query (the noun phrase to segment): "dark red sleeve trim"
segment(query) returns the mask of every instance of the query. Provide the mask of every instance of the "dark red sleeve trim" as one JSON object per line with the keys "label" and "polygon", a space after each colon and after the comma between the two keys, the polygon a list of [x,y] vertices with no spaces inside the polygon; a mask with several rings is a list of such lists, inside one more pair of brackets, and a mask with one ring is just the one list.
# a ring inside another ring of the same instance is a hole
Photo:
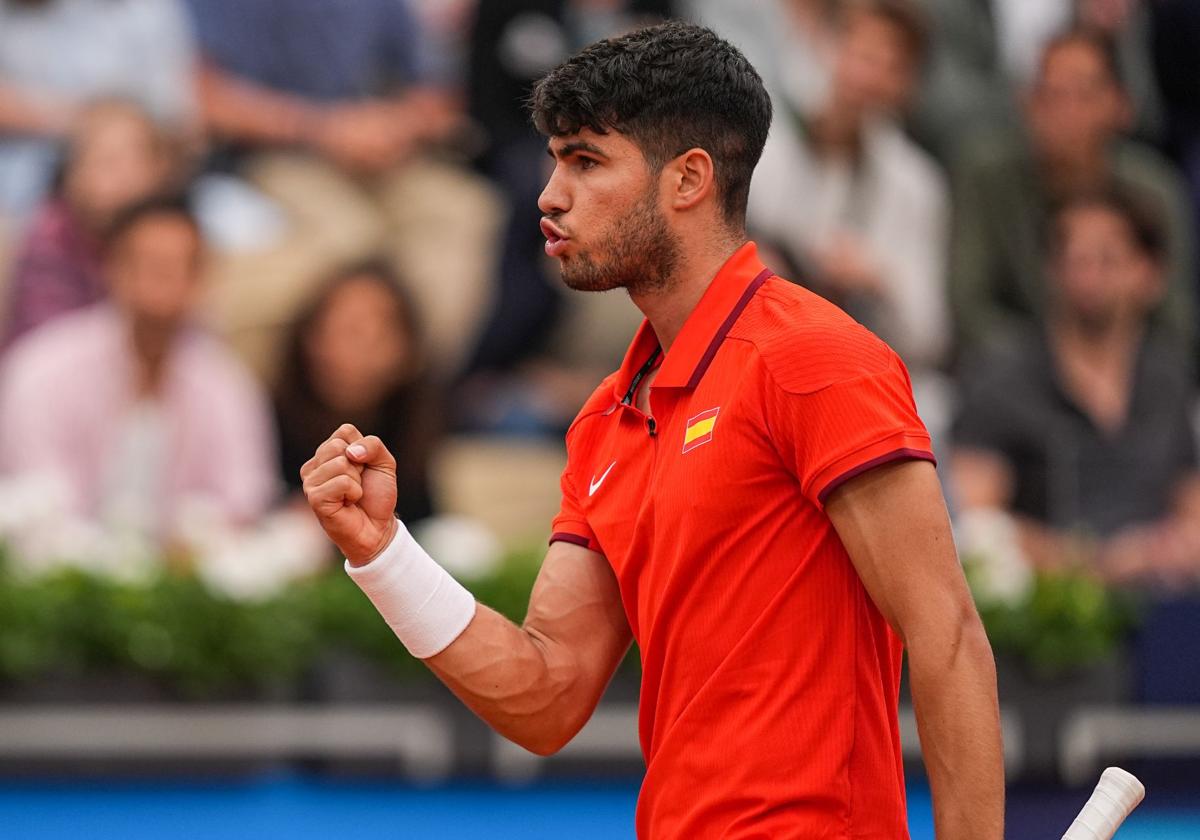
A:
{"label": "dark red sleeve trim", "polygon": [[844,483],[866,472],[889,463],[910,460],[923,460],[931,462],[936,466],[937,462],[932,452],[910,448],[901,448],[874,458],[847,471],[829,482],[818,496],[819,502],[824,505],[829,495]]}
{"label": "dark red sleeve trim", "polygon": [[588,548],[590,548],[590,541],[586,538],[579,535],[567,532],[555,532],[550,536],[549,543],[553,543],[557,541],[565,542]]}

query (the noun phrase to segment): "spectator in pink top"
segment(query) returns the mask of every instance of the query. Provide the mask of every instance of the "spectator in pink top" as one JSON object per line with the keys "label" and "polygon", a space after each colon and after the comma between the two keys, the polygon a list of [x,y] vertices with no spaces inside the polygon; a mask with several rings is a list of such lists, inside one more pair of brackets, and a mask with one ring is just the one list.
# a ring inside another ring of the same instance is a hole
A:
{"label": "spectator in pink top", "polygon": [[104,259],[111,300],[65,315],[27,335],[13,346],[0,373],[0,469],[8,478],[31,474],[54,477],[67,486],[69,512],[112,528],[135,530],[166,541],[176,535],[182,517],[199,507],[231,524],[248,523],[266,511],[276,497],[275,448],[267,399],[250,375],[222,344],[193,325],[192,316],[202,290],[203,243],[192,214],[180,199],[153,198],[123,211],[113,223]]}
{"label": "spectator in pink top", "polygon": [[14,263],[4,343],[8,344],[27,331],[63,313],[98,302],[104,297],[105,287],[101,272],[99,245],[101,234],[121,209],[163,188],[170,172],[165,138],[147,115],[136,104],[107,99],[93,104],[83,113],[72,136],[57,190],[37,211]]}

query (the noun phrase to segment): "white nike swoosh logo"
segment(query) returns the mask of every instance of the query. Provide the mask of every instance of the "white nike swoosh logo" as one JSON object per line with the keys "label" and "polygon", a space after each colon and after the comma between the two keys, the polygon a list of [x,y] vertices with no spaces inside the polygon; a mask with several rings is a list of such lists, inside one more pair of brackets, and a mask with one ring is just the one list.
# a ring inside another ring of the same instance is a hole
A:
{"label": "white nike swoosh logo", "polygon": [[592,496],[599,488],[603,483],[615,465],[617,460],[614,460],[603,473],[598,480],[594,478],[589,485],[589,496]]}

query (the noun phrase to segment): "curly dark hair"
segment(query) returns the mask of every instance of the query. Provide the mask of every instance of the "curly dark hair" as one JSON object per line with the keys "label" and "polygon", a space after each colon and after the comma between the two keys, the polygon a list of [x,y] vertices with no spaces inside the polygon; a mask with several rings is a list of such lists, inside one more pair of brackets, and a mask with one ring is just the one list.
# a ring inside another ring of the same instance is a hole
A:
{"label": "curly dark hair", "polygon": [[726,223],[739,228],[743,226],[751,178],[765,144],[772,117],[772,105],[759,74],[739,50],[707,28],[673,20],[592,44],[537,82],[529,99],[534,125],[545,136],[565,136],[587,128],[598,133],[619,132],[635,142],[655,171],[673,158],[693,148],[703,148],[713,159],[717,189]]}
{"label": "curly dark hair", "polygon": [[1051,255],[1060,255],[1064,244],[1063,220],[1068,212],[1083,209],[1100,209],[1119,217],[1126,227],[1131,240],[1137,250],[1158,264],[1164,263],[1169,255],[1169,244],[1161,207],[1150,195],[1127,185],[1109,184],[1097,189],[1072,193],[1053,205],[1049,233]]}

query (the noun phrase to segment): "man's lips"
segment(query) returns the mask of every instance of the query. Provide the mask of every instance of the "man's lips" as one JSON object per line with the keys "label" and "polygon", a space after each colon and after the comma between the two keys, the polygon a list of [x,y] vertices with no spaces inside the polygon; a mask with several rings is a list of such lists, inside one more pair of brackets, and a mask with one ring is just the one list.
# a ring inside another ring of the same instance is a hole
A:
{"label": "man's lips", "polygon": [[555,257],[561,256],[566,249],[569,238],[562,230],[547,218],[542,218],[540,225],[541,231],[546,238],[545,251],[548,256]]}

